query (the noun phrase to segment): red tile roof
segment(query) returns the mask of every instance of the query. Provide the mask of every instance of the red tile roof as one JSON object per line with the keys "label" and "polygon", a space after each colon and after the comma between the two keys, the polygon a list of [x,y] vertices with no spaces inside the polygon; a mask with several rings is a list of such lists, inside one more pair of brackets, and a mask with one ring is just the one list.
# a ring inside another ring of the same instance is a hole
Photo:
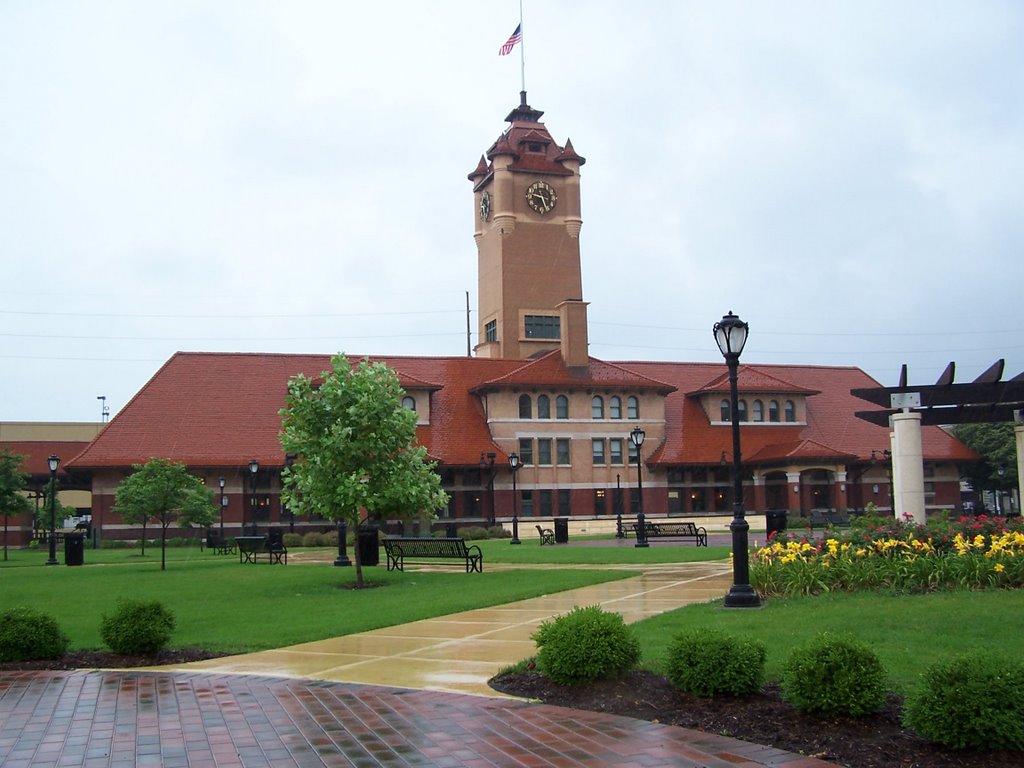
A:
{"label": "red tile roof", "polygon": [[82,452],[90,443],[83,441],[5,441],[0,444],[0,451],[5,450],[24,457],[19,471],[33,475],[49,476],[48,459],[50,455],[57,455],[61,460],[58,470],[58,477],[63,474],[67,463]]}
{"label": "red tile roof", "polygon": [[[748,365],[740,365],[737,371],[737,392],[750,394],[761,393],[796,394],[817,394],[818,390],[797,386],[767,372],[761,367],[752,367]],[[694,395],[716,393],[730,393],[730,387],[727,368],[722,374],[695,391],[687,394]]]}
{"label": "red tile roof", "polygon": [[549,352],[538,358],[524,363],[520,362],[518,367],[504,375],[487,381],[474,389],[479,392],[516,386],[538,386],[570,389],[602,387],[640,391],[657,391],[666,394],[674,390],[674,386],[647,377],[615,364],[591,358],[585,368],[567,368],[562,362],[561,354],[558,350]]}

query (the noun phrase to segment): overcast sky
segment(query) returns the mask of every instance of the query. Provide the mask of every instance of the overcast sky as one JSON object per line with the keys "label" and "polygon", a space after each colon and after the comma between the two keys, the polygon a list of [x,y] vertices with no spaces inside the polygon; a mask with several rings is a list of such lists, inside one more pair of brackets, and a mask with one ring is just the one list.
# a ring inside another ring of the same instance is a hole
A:
{"label": "overcast sky", "polygon": [[[498,49],[520,20],[517,0],[438,2],[81,1],[9,0],[0,3],[0,420],[99,421],[102,395],[115,415],[175,350],[465,355],[467,290],[476,342],[476,262],[470,170],[503,129],[520,91],[520,51],[499,58]],[[653,2],[524,0],[526,89],[553,137],[587,158],[582,177],[584,299],[589,301],[591,355],[606,360],[721,360],[710,327],[731,309],[751,324],[744,362],[858,366],[889,386],[908,362],[911,383],[933,383],[949,361],[957,361],[957,381],[970,381],[1002,356],[1010,378],[1024,370],[1020,300],[1024,240],[1024,2],[1002,2]]]}

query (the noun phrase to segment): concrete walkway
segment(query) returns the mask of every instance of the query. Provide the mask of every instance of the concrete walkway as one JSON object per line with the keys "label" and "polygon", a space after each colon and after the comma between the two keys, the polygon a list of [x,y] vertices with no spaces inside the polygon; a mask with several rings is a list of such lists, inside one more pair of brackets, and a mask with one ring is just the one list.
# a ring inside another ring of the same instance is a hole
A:
{"label": "concrete walkway", "polygon": [[346,637],[165,669],[0,674],[0,766],[11,768],[82,766],[87,768],[268,766],[319,767],[559,768],[573,766],[708,768],[827,768],[833,764],[759,745],[682,728],[498,697],[485,683],[494,673],[536,651],[529,637],[541,621],[579,605],[600,604],[632,621],[724,594],[731,580],[725,564],[655,566],[630,579]]}

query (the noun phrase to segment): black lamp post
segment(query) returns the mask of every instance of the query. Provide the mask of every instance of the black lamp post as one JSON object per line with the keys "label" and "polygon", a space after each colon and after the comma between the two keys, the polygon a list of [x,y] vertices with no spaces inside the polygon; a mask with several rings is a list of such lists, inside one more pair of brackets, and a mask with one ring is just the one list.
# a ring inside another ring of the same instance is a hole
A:
{"label": "black lamp post", "polygon": [[520,458],[515,452],[509,455],[509,462],[512,475],[513,497],[513,529],[512,538],[509,544],[516,545],[521,544],[518,535],[518,500],[516,484],[516,475],[521,465]]}
{"label": "black lamp post", "polygon": [[219,477],[218,482],[220,490],[220,539],[223,544],[224,540],[224,511],[227,504],[227,498],[225,494],[225,489],[226,481],[224,477]]}
{"label": "black lamp post", "polygon": [[748,335],[749,325],[730,312],[714,325],[713,332],[717,344],[726,361],[729,373],[730,393],[730,409],[733,449],[733,499],[734,516],[730,526],[732,538],[734,581],[724,600],[725,607],[759,607],[760,599],[749,583],[748,525],[744,515],[740,436],[738,412],[738,362]]}
{"label": "black lamp post", "polygon": [[[253,459],[249,462],[249,468],[251,480],[251,491],[250,502],[252,518],[252,535],[257,535],[256,504],[256,498],[257,476],[259,469],[259,464],[257,460]],[[244,532],[244,520],[243,522],[243,534]]]}
{"label": "black lamp post", "polygon": [[494,481],[495,473],[494,466],[496,458],[496,452],[481,452],[480,461],[480,465],[481,471],[488,470],[488,492],[490,509],[489,512],[489,525],[493,528],[496,524],[495,502],[494,495]]}
{"label": "black lamp post", "polygon": [[645,517],[643,509],[642,475],[641,468],[641,448],[645,439],[645,431],[638,426],[633,429],[629,435],[630,442],[635,448],[637,468],[638,507],[637,518],[637,534],[635,547],[648,547],[649,543],[647,539]]}
{"label": "black lamp post", "polygon": [[59,565],[56,556],[55,512],[56,482],[56,475],[60,462],[60,458],[56,455],[52,455],[48,457],[48,465],[50,473],[50,519],[49,558],[45,565]]}

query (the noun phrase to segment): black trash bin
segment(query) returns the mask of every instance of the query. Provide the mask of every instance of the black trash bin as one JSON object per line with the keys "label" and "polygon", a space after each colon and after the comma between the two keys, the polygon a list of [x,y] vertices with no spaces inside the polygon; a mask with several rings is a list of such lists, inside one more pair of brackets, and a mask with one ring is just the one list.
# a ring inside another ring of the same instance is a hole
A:
{"label": "black trash bin", "polygon": [[445,523],[445,534],[447,538],[458,538],[458,527],[456,523]]}
{"label": "black trash bin", "polygon": [[767,533],[770,537],[774,533],[780,533],[786,530],[787,524],[787,510],[769,510],[765,512],[766,520],[766,527]]}
{"label": "black trash bin", "polygon": [[555,543],[567,543],[569,538],[568,531],[568,518],[564,517],[554,518],[554,533]]}
{"label": "black trash bin", "polygon": [[268,528],[268,544],[271,551],[279,550],[283,549],[283,529],[276,527]]}
{"label": "black trash bin", "polygon": [[362,526],[358,529],[357,542],[358,549],[361,566],[375,566],[379,565],[379,549],[378,528],[374,526]]}
{"label": "black trash bin", "polygon": [[69,566],[80,566],[84,564],[84,535],[78,533],[70,534],[65,535],[64,539],[65,547],[65,564]]}

